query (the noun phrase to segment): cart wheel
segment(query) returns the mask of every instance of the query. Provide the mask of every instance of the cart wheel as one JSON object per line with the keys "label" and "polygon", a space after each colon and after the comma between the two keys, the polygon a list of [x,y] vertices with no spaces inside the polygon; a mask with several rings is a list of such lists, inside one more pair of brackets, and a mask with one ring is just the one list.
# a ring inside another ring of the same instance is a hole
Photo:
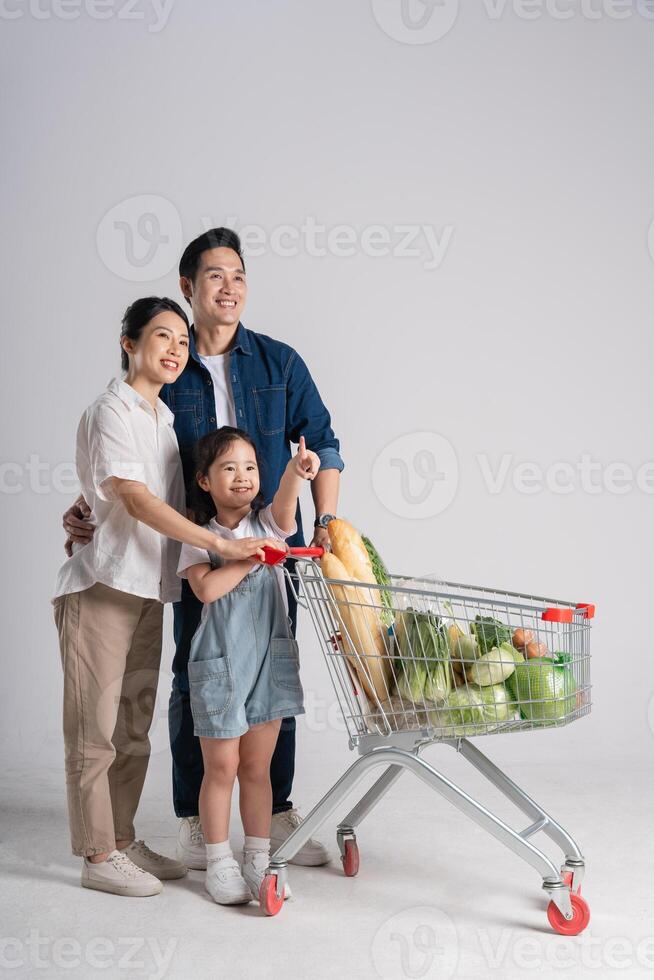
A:
{"label": "cart wheel", "polygon": [[[573,879],[573,873],[570,871],[562,870],[561,875],[563,881],[571,890]],[[576,894],[581,895],[581,885],[579,885],[576,890]]]}
{"label": "cart wheel", "polygon": [[276,893],[277,881],[277,876],[273,874],[267,874],[264,878],[260,886],[259,893],[259,898],[260,906],[266,915],[271,916],[278,914],[282,907],[284,902],[284,898],[283,894],[278,897]]}
{"label": "cart wheel", "polygon": [[547,914],[550,924],[554,931],[561,935],[568,936],[574,936],[580,934],[587,926],[590,920],[590,910],[586,901],[578,894],[572,892],[570,896],[573,915],[572,920],[567,920],[553,901],[549,903]]}
{"label": "cart wheel", "polygon": [[342,860],[345,875],[349,877],[353,877],[357,875],[359,870],[359,853],[357,841],[354,839],[347,839],[344,844],[345,852],[341,860]]}

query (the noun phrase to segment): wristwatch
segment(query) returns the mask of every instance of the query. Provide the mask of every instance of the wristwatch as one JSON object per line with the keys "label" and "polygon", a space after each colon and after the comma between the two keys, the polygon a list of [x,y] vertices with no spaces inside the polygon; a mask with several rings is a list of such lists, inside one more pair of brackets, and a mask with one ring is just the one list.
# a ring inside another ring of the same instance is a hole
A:
{"label": "wristwatch", "polygon": [[330,521],[336,519],[334,514],[323,514],[318,516],[314,522],[314,527],[317,528],[317,527],[326,528]]}

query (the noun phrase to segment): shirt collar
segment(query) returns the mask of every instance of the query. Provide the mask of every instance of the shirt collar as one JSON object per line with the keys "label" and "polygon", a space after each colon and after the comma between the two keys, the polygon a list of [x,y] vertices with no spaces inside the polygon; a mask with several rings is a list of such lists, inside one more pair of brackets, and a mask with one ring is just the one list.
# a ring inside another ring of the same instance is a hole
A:
{"label": "shirt collar", "polygon": [[[239,320],[239,322],[231,351],[238,349],[247,355],[252,355],[252,350],[247,330]],[[191,355],[196,362],[201,363],[200,357],[197,351],[195,329],[192,325],[190,332],[190,341],[189,346]]]}
{"label": "shirt collar", "polygon": [[[113,393],[131,410],[137,407],[144,407],[147,411],[152,412],[152,406],[133,388],[124,381],[119,379],[114,378],[107,384],[107,390]],[[157,402],[157,417],[164,424],[173,425],[174,421],[174,414],[162,400],[158,397]]]}

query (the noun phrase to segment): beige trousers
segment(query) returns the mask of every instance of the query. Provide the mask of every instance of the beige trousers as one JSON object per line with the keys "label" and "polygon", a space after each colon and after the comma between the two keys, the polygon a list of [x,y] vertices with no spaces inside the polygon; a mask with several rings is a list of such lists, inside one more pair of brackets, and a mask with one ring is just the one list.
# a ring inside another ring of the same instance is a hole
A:
{"label": "beige trousers", "polygon": [[54,604],[54,616],[58,632],[64,677],[63,718],[67,791],[72,850],[75,855],[91,855],[113,850],[116,840],[133,840],[135,835],[133,822],[144,783],[150,752],[149,732],[155,704],[162,643],[163,604],[156,600],[140,598],[98,583],[88,589],[57,598]]}

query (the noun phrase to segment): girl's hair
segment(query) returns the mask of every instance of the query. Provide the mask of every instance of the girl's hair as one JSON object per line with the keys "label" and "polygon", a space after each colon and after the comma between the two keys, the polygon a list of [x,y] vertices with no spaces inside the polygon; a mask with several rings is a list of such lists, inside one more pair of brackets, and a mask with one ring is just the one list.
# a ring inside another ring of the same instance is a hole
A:
{"label": "girl's hair", "polygon": [[[215,460],[227,453],[233,443],[238,440],[244,441],[253,449],[256,461],[256,446],[248,434],[243,430],[229,426],[223,426],[205,435],[196,443],[194,456],[195,472],[199,475],[207,476],[209,469]],[[194,512],[195,522],[201,525],[206,525],[212,518],[216,517],[216,509],[210,493],[200,488],[196,478],[191,495],[191,505]],[[251,503],[252,510],[256,512],[264,506],[264,498],[261,490]]]}
{"label": "girl's hair", "polygon": [[[161,312],[170,311],[178,315],[185,323],[189,330],[189,322],[185,312],[180,305],[173,300],[166,297],[145,297],[135,301],[127,308],[122,318],[121,337],[126,337],[137,342],[143,330],[152,319]],[[129,358],[127,353],[121,345],[121,367],[125,372],[129,367]]]}

